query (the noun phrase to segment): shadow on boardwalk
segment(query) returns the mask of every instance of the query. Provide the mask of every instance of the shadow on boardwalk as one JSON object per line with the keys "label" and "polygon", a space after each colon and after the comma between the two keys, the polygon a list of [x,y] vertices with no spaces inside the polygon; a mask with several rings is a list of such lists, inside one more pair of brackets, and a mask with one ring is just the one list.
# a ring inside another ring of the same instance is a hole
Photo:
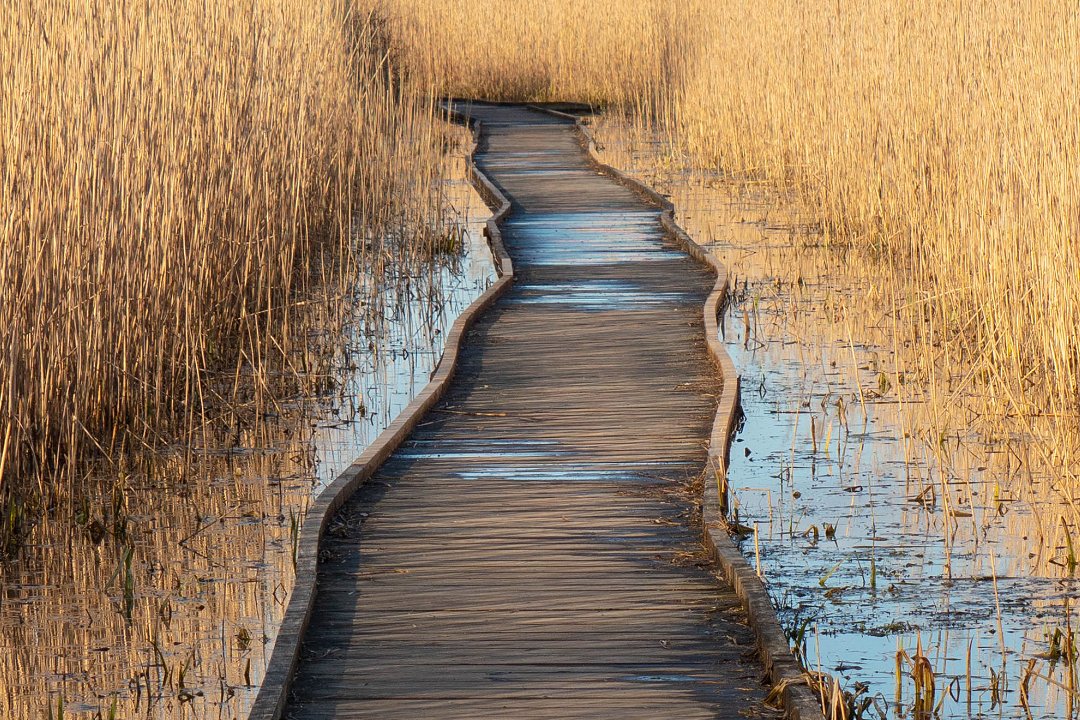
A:
{"label": "shadow on boardwalk", "polygon": [[706,352],[700,312],[713,277],[666,240],[657,209],[588,165],[571,124],[521,108],[477,105],[470,110],[486,127],[476,163],[511,199],[513,211],[503,225],[503,239],[515,263],[516,283],[476,324],[466,340],[454,386],[405,443],[345,507],[329,528],[319,569],[317,598],[286,716],[294,718],[550,718],[691,719],[767,715],[753,640],[735,594],[716,579],[700,546],[690,486],[702,471],[718,380]]}

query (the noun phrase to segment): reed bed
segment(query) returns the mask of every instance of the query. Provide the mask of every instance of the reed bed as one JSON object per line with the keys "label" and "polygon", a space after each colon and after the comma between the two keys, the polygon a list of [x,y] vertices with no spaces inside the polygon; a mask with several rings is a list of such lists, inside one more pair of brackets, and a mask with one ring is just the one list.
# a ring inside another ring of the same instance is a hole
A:
{"label": "reed bed", "polygon": [[611,104],[667,129],[683,151],[738,180],[769,183],[793,193],[833,242],[861,244],[882,254],[882,271],[914,276],[922,292],[919,302],[953,361],[966,364],[1004,412],[1075,414],[1080,396],[1080,358],[1073,342],[1080,315],[1080,250],[1073,239],[1080,227],[1076,199],[1080,129],[1075,120],[1080,109],[1080,12],[1065,0],[996,3],[983,0],[962,6],[929,3],[771,0],[722,3],[688,0],[665,4],[631,1],[603,8],[577,0],[551,0],[522,7],[469,1],[448,6],[428,0],[390,0],[384,4],[396,54],[416,75],[442,92],[504,99],[569,100]]}
{"label": "reed bed", "polygon": [[439,201],[436,190],[443,154],[430,100],[396,80],[377,17],[349,0],[243,0],[227,3],[150,0],[13,0],[0,5],[0,290],[0,470],[4,544],[17,537],[32,504],[51,503],[80,482],[78,460],[89,453],[112,457],[172,443],[201,444],[213,416],[235,424],[230,409],[273,398],[275,377],[290,374],[288,310],[306,290],[327,287],[370,266],[422,256],[439,243]]}
{"label": "reed bed", "polygon": [[624,0],[613,7],[600,8],[586,0],[557,0],[513,5],[471,0],[445,4],[431,0],[385,0],[377,7],[386,21],[393,57],[417,82],[446,95],[500,100],[569,101],[614,104],[650,114],[663,111],[659,101],[669,96],[672,81],[687,74],[696,49],[703,44],[698,16],[706,10],[706,4],[658,3],[651,0]]}
{"label": "reed bed", "polygon": [[1076,413],[1078,401],[1076,331],[1080,317],[1080,250],[1073,240],[1080,227],[1076,201],[1080,131],[1075,120],[1080,104],[1080,15],[1073,4],[1056,1],[949,4],[888,2],[802,3],[771,0],[765,3],[729,3],[717,8],[711,48],[676,102],[682,142],[695,156],[710,159],[736,177],[773,180],[794,191],[811,208],[832,239],[873,247],[888,255],[892,272],[911,275],[921,290],[924,316],[953,361],[967,365],[1008,412]]}
{"label": "reed bed", "polygon": [[[466,178],[464,157],[472,138],[465,128],[445,126],[447,139],[455,143],[439,193],[456,216],[458,249],[419,263],[389,262],[379,276],[370,261],[346,297],[326,300],[324,288],[314,288],[294,304],[288,323],[288,384],[299,392],[285,397],[286,387],[273,387],[275,398],[258,417],[237,410],[243,424],[194,448],[176,447],[159,452],[80,463],[86,475],[70,504],[36,516],[22,540],[16,559],[0,564],[0,678],[0,718],[32,718],[65,717],[243,717],[257,692],[293,585],[295,548],[310,501],[378,435],[425,383],[439,358],[446,331],[463,307],[484,290],[495,273],[481,232],[488,210]],[[209,373],[211,383],[224,373]]]}

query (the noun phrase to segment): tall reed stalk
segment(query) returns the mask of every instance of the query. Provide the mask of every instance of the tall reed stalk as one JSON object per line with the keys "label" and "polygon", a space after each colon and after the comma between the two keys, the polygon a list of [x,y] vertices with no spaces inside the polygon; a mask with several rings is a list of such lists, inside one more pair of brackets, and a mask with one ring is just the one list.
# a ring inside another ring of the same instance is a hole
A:
{"label": "tall reed stalk", "polygon": [[[397,82],[377,16],[348,0],[238,0],[224,3],[189,0],[11,0],[0,4],[0,373],[0,497],[10,537],[28,501],[51,499],[77,482],[76,460],[88,451],[110,455],[191,438],[214,407],[236,401],[241,377],[251,396],[265,394],[269,379],[288,353],[287,308],[300,293],[396,251],[421,256],[439,218],[435,185],[441,154],[429,99]],[[211,371],[232,381],[212,381]]]}

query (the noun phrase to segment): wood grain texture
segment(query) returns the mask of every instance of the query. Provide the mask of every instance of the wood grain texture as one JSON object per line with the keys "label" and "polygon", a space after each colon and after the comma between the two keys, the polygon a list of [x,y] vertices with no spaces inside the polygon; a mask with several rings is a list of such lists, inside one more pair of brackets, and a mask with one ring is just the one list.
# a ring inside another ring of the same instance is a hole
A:
{"label": "wood grain texture", "polygon": [[513,261],[516,283],[491,306],[466,335],[454,381],[400,447],[327,525],[318,567],[318,590],[286,713],[290,718],[735,718],[773,715],[763,704],[762,672],[738,597],[717,577],[697,533],[697,491],[721,385],[707,351],[701,309],[713,286],[713,276],[669,239],[657,208],[589,164],[571,122],[519,107],[477,105],[464,109],[484,124],[476,165],[512,203],[501,225],[502,239]]}

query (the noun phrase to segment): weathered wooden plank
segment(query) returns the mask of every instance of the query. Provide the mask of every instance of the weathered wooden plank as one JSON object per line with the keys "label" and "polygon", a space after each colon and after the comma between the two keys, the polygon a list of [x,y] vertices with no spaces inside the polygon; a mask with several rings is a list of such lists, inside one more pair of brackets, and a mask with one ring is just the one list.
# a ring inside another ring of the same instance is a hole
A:
{"label": "weathered wooden plank", "polygon": [[693,719],[766,714],[756,661],[746,652],[754,644],[735,594],[718,582],[690,525],[696,511],[690,486],[704,468],[708,435],[720,386],[706,353],[701,308],[713,279],[664,235],[658,210],[587,164],[571,125],[521,108],[478,106],[474,110],[489,126],[476,162],[509,197],[514,210],[503,225],[503,240],[515,263],[516,285],[475,324],[466,339],[453,385],[407,440],[330,525],[319,570],[318,596],[287,716],[298,718],[666,718]]}
{"label": "weathered wooden plank", "polygon": [[[293,718],[307,717],[338,718],[345,720],[416,720],[420,718],[445,718],[449,720],[505,720],[510,717],[519,720],[564,720],[568,717],[566,699],[561,697],[491,700],[461,700],[447,699],[419,700],[404,698],[369,700],[363,703],[348,703],[325,702],[304,704],[301,714],[293,707]],[[667,716],[671,701],[660,698],[624,697],[620,695],[610,695],[574,699],[574,709],[593,720],[653,720]],[[685,712],[679,715],[680,720],[714,720],[718,718],[745,718],[734,711],[729,703],[697,701],[693,703],[682,703]]]}

